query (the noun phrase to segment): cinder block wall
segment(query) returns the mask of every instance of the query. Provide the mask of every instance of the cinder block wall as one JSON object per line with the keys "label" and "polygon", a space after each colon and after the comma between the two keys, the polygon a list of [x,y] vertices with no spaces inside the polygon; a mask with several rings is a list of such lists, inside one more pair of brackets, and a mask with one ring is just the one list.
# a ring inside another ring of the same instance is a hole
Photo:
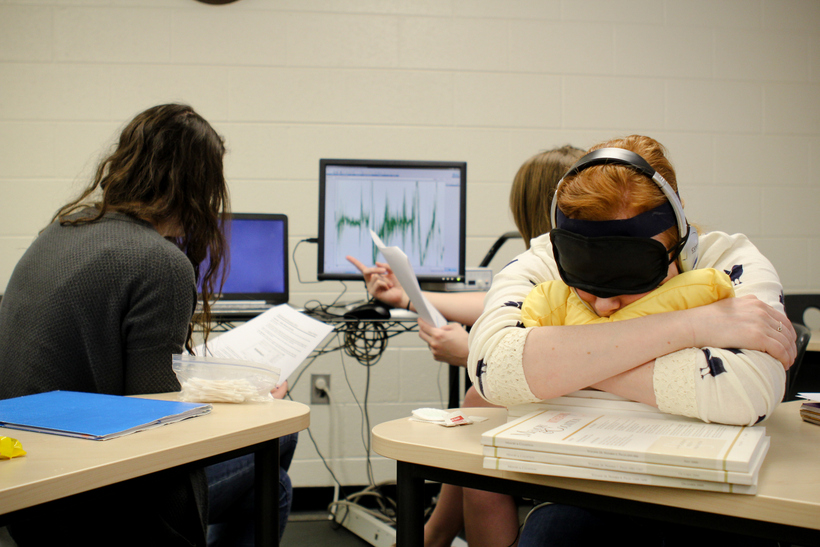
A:
{"label": "cinder block wall", "polygon": [[[0,0],[0,291],[18,259],[59,205],[79,190],[125,120],[155,103],[174,101],[190,102],[225,136],[229,150],[226,166],[235,212],[285,212],[291,219],[291,246],[317,234],[317,161],[323,157],[459,160],[468,162],[468,264],[476,265],[497,235],[515,228],[506,209],[509,184],[520,162],[537,151],[566,143],[584,147],[607,138],[636,132],[652,135],[668,146],[677,171],[689,218],[705,229],[745,232],[774,262],[788,292],[820,292],[820,224],[816,221],[820,195],[820,3],[810,0],[250,0],[226,6],[209,6],[190,0]],[[312,408],[312,435],[344,484],[367,482],[361,411],[368,370],[338,353],[318,359],[306,373],[331,373],[332,405]],[[446,399],[446,374],[412,333],[393,338],[381,362],[369,370],[368,413],[373,424]],[[291,267],[294,306],[314,299],[329,303],[340,293],[341,283],[299,283],[315,279],[316,247],[302,242]],[[303,433],[292,475],[296,486],[332,484],[308,436]],[[373,458],[377,481],[393,476],[393,463]],[[362,284],[349,283],[344,302],[363,297]],[[292,389],[295,400],[308,401],[307,380]],[[524,248],[508,244],[498,262]]]}

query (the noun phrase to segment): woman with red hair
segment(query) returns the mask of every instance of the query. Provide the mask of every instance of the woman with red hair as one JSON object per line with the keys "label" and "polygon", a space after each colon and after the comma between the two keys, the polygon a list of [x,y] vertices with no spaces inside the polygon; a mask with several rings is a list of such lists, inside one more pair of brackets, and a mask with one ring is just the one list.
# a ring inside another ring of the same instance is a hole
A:
{"label": "woman with red hair", "polygon": [[[783,397],[786,372],[796,358],[795,334],[782,305],[782,287],[773,266],[744,235],[715,232],[700,234],[685,220],[674,171],[662,145],[650,137],[632,136],[599,144],[573,166],[558,185],[552,207],[553,231],[532,241],[530,250],[519,256],[495,277],[482,314],[471,331],[468,370],[479,393],[492,403],[506,406],[549,399],[590,387],[655,406],[664,412],[729,424],[752,425],[768,417]],[[631,524],[607,515],[551,504],[535,513],[522,534],[520,545],[570,544],[608,540],[620,525],[639,543],[662,541],[682,531]],[[607,321],[622,310],[643,306],[648,295],[682,273],[710,268],[732,285],[736,298],[722,298],[687,310],[683,305],[665,313],[649,313],[618,321]],[[535,286],[560,279],[568,289],[566,303],[595,318],[588,324],[549,323],[545,326],[525,327],[524,304]]]}

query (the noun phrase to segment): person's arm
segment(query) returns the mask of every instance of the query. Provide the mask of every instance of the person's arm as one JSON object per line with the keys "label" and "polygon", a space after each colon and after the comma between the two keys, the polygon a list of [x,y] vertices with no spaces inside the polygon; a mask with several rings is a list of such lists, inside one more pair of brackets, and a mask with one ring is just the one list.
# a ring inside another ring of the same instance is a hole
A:
{"label": "person's arm", "polygon": [[[367,267],[353,256],[346,256],[348,260],[362,272],[368,292],[373,297],[394,307],[416,311],[407,294],[396,278],[388,264],[377,262],[374,267]],[[431,292],[422,292],[430,303],[449,321],[454,321],[468,326],[472,325],[482,312],[485,293],[481,292],[463,292],[459,293]]]}
{"label": "person's arm", "polygon": [[[484,310],[484,304],[485,292],[429,292],[425,291],[423,294],[434,307],[449,321],[453,321],[466,326],[472,326]],[[412,304],[410,309],[414,310]]]}
{"label": "person's arm", "polygon": [[441,328],[437,328],[419,318],[419,335],[428,346],[435,360],[457,366],[466,366],[468,351],[468,333],[462,326],[454,323],[448,324]]}
{"label": "person's arm", "polygon": [[390,268],[388,264],[377,262],[375,266],[371,267],[366,266],[356,258],[348,255],[346,259],[359,269],[363,275],[368,293],[373,297],[393,307],[406,309],[409,302],[409,298],[403,288]]}
{"label": "person's arm", "polygon": [[[655,397],[660,396],[659,406],[664,410],[666,392],[658,392],[653,359],[691,347],[741,347],[769,353],[767,370],[777,376],[770,365],[774,355],[781,360],[780,373],[792,360],[788,328],[778,333],[777,329],[784,315],[758,299],[732,299],[699,308],[606,324],[523,329],[520,320],[520,304],[534,285],[558,277],[548,240],[541,241],[497,275],[487,300],[487,308],[471,332],[468,370],[480,393],[490,402],[508,405],[555,397],[588,386],[594,386],[646,403],[655,404]],[[685,373],[692,377],[701,369],[700,362],[689,359]],[[773,399],[765,390],[759,391],[764,399]]]}
{"label": "person's arm", "polygon": [[[728,309],[709,309],[701,312],[724,312],[723,318],[702,318],[705,329],[715,325],[716,334],[736,329],[753,339],[734,344],[729,341],[711,342],[658,358],[655,362],[654,387],[661,410],[700,418],[705,421],[740,424],[752,424],[769,416],[782,399],[785,388],[785,372],[793,362],[796,354],[794,329],[784,313],[781,284],[773,266],[742,234],[730,235],[714,232],[701,237],[701,264],[725,271],[732,278],[737,298],[723,305]],[[749,322],[764,323],[767,327],[756,331],[747,326]]]}
{"label": "person's arm", "polygon": [[287,395],[288,389],[288,383],[286,379],[281,385],[277,386],[271,391],[271,395],[276,399],[283,399]]}
{"label": "person's arm", "polygon": [[537,401],[542,399],[533,393],[524,375],[522,360],[527,335],[536,329],[525,329],[522,321],[521,306],[529,292],[539,283],[560,279],[553,259],[548,235],[533,239],[531,248],[517,257],[494,276],[492,285],[485,299],[485,309],[470,331],[467,370],[478,393],[490,403],[505,406]]}

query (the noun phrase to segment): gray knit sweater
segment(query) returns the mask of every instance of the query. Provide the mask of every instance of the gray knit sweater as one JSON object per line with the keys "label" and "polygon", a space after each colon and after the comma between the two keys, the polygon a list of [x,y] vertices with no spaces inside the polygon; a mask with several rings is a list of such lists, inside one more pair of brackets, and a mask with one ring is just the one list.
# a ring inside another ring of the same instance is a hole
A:
{"label": "gray knit sweater", "polygon": [[117,213],[112,213],[96,223],[73,226],[54,223],[46,228],[29,248],[15,268],[0,306],[0,399],[57,389],[125,395],[171,391],[180,389],[171,369],[171,354],[181,352],[196,298],[193,268],[185,255],[172,243],[164,239],[148,224]]}
{"label": "gray knit sweater", "polygon": [[[164,239],[151,225],[119,213],[110,213],[98,222],[73,226],[53,223],[38,236],[16,266],[0,305],[0,399],[59,389],[123,395],[176,391],[180,387],[171,368],[171,355],[182,350],[197,294],[192,264],[176,245]],[[67,503],[58,508],[40,510],[9,529],[21,546],[68,539],[79,531],[83,542],[165,544],[200,544],[204,541],[205,487],[202,473],[171,471],[160,477],[148,477],[85,494],[86,500]],[[75,532],[61,528],[61,524],[73,527]]]}

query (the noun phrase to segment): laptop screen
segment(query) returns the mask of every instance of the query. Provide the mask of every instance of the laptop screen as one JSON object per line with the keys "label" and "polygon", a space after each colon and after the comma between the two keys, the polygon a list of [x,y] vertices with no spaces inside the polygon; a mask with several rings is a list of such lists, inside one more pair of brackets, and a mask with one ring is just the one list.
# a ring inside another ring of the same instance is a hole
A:
{"label": "laptop screen", "polygon": [[229,241],[229,263],[228,274],[223,286],[221,301],[240,300],[263,300],[271,304],[287,303],[289,296],[288,255],[288,220],[285,214],[276,214],[232,213],[230,218]]}

